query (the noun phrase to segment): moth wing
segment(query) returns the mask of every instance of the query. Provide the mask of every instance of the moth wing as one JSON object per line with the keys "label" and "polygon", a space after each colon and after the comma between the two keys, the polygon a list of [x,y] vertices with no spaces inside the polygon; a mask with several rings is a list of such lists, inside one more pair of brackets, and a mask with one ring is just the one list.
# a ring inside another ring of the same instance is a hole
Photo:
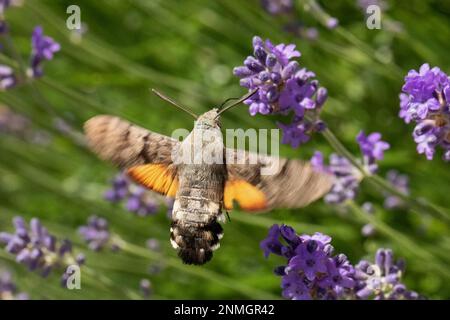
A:
{"label": "moth wing", "polygon": [[[318,199],[328,192],[331,188],[333,180],[332,176],[314,170],[309,162],[291,159],[279,158],[271,157],[240,150],[233,150],[227,149],[227,166],[228,180],[225,186],[224,201],[225,207],[234,201],[238,202],[241,208],[246,211],[262,212],[277,208],[298,208],[303,207]],[[239,193],[239,187],[240,189],[243,181],[258,191],[254,191],[250,192],[247,185],[247,193]],[[243,201],[244,206],[240,205]]]}
{"label": "moth wing", "polygon": [[172,159],[172,154],[179,148],[180,142],[171,138],[145,129],[117,117],[106,115],[100,115],[92,118],[87,121],[84,126],[85,134],[89,148],[97,154],[102,159],[110,162],[122,169],[126,170],[129,176],[139,183],[150,189],[165,195],[174,196],[178,187],[177,168]]}

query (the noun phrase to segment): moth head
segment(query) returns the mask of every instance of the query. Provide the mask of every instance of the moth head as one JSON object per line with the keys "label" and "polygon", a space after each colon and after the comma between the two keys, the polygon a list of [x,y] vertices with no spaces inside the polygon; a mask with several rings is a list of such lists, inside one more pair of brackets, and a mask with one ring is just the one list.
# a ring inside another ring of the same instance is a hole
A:
{"label": "moth head", "polygon": [[198,128],[209,128],[220,127],[220,120],[219,113],[217,108],[214,108],[209,111],[199,116],[194,125]]}

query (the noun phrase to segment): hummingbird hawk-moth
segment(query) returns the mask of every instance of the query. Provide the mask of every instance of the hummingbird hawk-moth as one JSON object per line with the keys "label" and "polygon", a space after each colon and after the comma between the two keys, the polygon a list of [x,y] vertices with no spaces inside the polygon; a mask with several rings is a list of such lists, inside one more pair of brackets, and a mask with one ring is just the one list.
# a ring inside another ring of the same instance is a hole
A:
{"label": "hummingbird hawk-moth", "polygon": [[[232,209],[236,202],[242,211],[261,212],[277,208],[296,208],[305,206],[325,194],[331,188],[331,178],[326,174],[314,171],[309,163],[298,160],[291,160],[256,154],[242,150],[232,150],[224,147],[220,125],[220,113],[243,101],[255,92],[248,94],[232,105],[221,110],[215,108],[198,117],[169,99],[156,92],[161,97],[194,116],[196,120],[192,131],[182,142],[177,140],[145,129],[114,116],[104,115],[95,116],[85,123],[85,133],[89,147],[101,158],[110,162],[125,170],[129,177],[147,188],[167,196],[175,198],[172,214],[172,224],[170,230],[170,241],[184,263],[200,265],[208,262],[219,245],[219,241],[223,235],[223,229],[219,223],[225,221],[223,211]],[[279,165],[275,173],[268,175],[261,174],[262,170],[276,162]],[[209,139],[201,138],[206,132]],[[198,160],[199,153],[204,155]]]}

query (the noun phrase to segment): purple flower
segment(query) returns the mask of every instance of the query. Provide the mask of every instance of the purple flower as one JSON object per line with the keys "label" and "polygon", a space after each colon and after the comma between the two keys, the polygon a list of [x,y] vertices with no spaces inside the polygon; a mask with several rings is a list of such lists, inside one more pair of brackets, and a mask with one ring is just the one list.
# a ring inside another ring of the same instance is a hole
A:
{"label": "purple flower", "polygon": [[103,218],[95,216],[90,216],[88,220],[88,224],[79,228],[79,233],[88,244],[88,245],[91,250],[98,251],[102,250],[104,247],[108,247],[112,250],[115,251],[119,249],[118,245],[114,243],[113,239],[111,239],[111,233],[109,232],[109,228],[107,220]]}
{"label": "purple flower", "polygon": [[136,186],[136,188],[131,192],[127,201],[126,208],[127,206],[128,211],[135,213],[140,216],[146,216],[158,213],[158,206],[155,201],[155,200],[151,195],[145,188],[140,186]]}
{"label": "purple flower", "polygon": [[0,0],[0,36],[8,31],[8,27],[6,22],[4,19],[4,14],[6,10],[11,4],[11,0]]}
{"label": "purple flower", "polygon": [[360,299],[393,300],[418,299],[419,295],[416,293],[411,291],[407,291],[405,286],[399,282],[404,272],[404,263],[402,260],[394,261],[393,254],[390,249],[380,249],[376,252],[375,259],[375,263],[373,264],[367,261],[363,260],[358,263],[355,268],[355,278],[356,282],[355,289],[355,296]]}
{"label": "purple flower", "polygon": [[[330,191],[324,198],[327,203],[339,204],[355,198],[360,183],[363,177],[361,172],[345,157],[335,154],[331,154],[329,160],[329,165],[326,167],[323,155],[319,152],[315,152],[311,160],[311,164],[315,170],[328,173],[334,175],[334,182]],[[375,173],[378,168],[375,160],[381,160],[384,155],[384,151],[389,148],[389,144],[381,140],[381,135],[378,133],[373,133],[366,136],[362,131],[358,134],[357,139],[364,159],[359,161],[368,173]]]}
{"label": "purple flower", "polygon": [[50,142],[51,138],[48,132],[43,130],[39,130],[35,129],[31,120],[25,116],[4,105],[0,105],[0,134],[4,133],[10,135],[17,137],[33,144],[48,145]]}
{"label": "purple flower", "polygon": [[348,288],[352,288],[354,283],[353,278],[353,268],[347,260],[345,255],[332,256],[333,252],[333,248],[331,245],[331,237],[318,232],[312,235],[297,235],[295,231],[292,227],[285,225],[273,225],[269,231],[269,236],[261,242],[261,247],[265,253],[275,253],[282,256],[287,259],[287,266],[280,266],[274,269],[274,273],[282,277],[281,285],[283,297],[296,300],[323,299],[335,299],[341,296]]}
{"label": "purple flower", "polygon": [[319,244],[314,240],[307,240],[297,247],[296,251],[296,255],[289,262],[288,267],[291,273],[291,270],[295,272],[301,270],[309,281],[312,281],[316,278],[317,274],[324,273],[327,271],[326,263],[327,261],[327,257],[326,253],[319,248]]}
{"label": "purple flower", "polygon": [[148,299],[150,296],[152,292],[152,287],[151,282],[147,279],[142,279],[140,282],[139,286],[142,294],[145,299]]}
{"label": "purple flower", "polygon": [[384,156],[384,151],[389,149],[390,145],[388,143],[381,140],[381,134],[377,132],[372,133],[367,136],[364,133],[364,131],[360,131],[356,138],[361,150],[362,154],[370,159],[370,162],[373,162],[373,160],[382,160]]}
{"label": "purple flower", "polygon": [[326,21],[326,27],[329,29],[335,29],[339,24],[339,20],[337,18],[333,17],[329,17]]}
{"label": "purple flower", "polygon": [[409,71],[405,79],[405,83],[402,88],[403,93],[400,94],[400,109],[399,116],[407,123],[414,121],[416,125],[413,131],[413,136],[414,140],[417,144],[417,152],[425,155],[428,160],[432,160],[437,147],[441,147],[444,153],[442,158],[446,161],[450,161],[450,87],[450,81],[448,76],[437,67],[432,68],[426,63],[420,67],[418,72],[414,70]]}
{"label": "purple flower", "polygon": [[323,234],[319,232],[317,232],[312,235],[313,236],[307,235],[301,235],[300,238],[303,242],[308,241],[316,241],[316,243],[320,248],[324,248],[327,244],[331,243],[332,238],[330,236]]}
{"label": "purple flower", "polygon": [[[401,174],[395,170],[390,170],[387,174],[386,178],[397,190],[407,195],[409,194],[409,179],[407,175]],[[403,200],[397,196],[392,195],[388,193],[385,193],[384,207],[388,209],[398,208],[404,206],[405,204]]]}
{"label": "purple flower", "polygon": [[17,80],[14,73],[14,70],[8,66],[4,65],[0,65],[0,91],[9,89],[15,86],[17,82]]}
{"label": "purple flower", "polygon": [[293,8],[293,0],[261,0],[261,4],[264,9],[264,10],[273,15],[285,14],[291,12]]}
{"label": "purple flower", "polygon": [[287,116],[290,112],[294,116],[290,124],[279,123],[278,125],[283,131],[283,143],[290,144],[295,148],[309,140],[312,133],[323,130],[326,126],[319,118],[320,111],[327,98],[327,90],[319,86],[318,81],[313,79],[316,74],[304,68],[300,68],[298,62],[291,59],[300,57],[300,52],[296,50],[294,44],[281,44],[275,45],[269,40],[264,41],[256,35],[253,39],[254,55],[246,58],[243,66],[235,67],[233,73],[241,79],[240,85],[251,90],[258,89],[257,93],[245,101],[249,108],[250,115],[255,115],[259,113],[264,115],[280,113]]}
{"label": "purple flower", "polygon": [[317,28],[313,27],[309,27],[299,20],[294,17],[293,16],[291,21],[290,21],[284,26],[283,30],[294,35],[296,37],[313,41],[317,40],[319,36],[319,32]]}
{"label": "purple flower", "polygon": [[325,172],[327,171],[327,168],[325,164],[323,155],[320,151],[316,151],[310,160],[311,164],[315,170]]}
{"label": "purple flower", "polygon": [[347,290],[352,290],[355,284],[354,275],[354,269],[349,262],[344,254],[340,254],[332,259],[327,259],[326,262],[327,269],[325,277],[320,280],[319,285],[324,288],[331,288],[334,292],[336,298],[343,296]]}
{"label": "purple flower", "polygon": [[[361,234],[365,237],[370,237],[374,235],[376,231],[375,227],[372,224],[368,223],[363,226],[361,230]],[[364,202],[362,206],[362,210],[366,213],[372,215],[375,211],[373,204],[370,202]]]}
{"label": "purple flower", "polygon": [[167,209],[166,214],[167,218],[171,220],[172,218],[173,207],[175,199],[170,197],[166,197],[164,202],[167,207]]}
{"label": "purple flower", "polygon": [[152,251],[157,251],[157,252],[161,250],[161,246],[160,243],[157,239],[151,238],[146,241],[146,247]]}
{"label": "purple flower", "polygon": [[113,180],[111,189],[107,190],[104,195],[105,199],[111,202],[116,203],[121,201],[125,201],[125,206],[127,210],[141,216],[146,216],[156,214],[159,209],[159,204],[155,193],[131,182],[129,178],[123,173],[119,173]]}
{"label": "purple flower", "polygon": [[312,298],[310,293],[310,289],[307,285],[305,278],[297,272],[292,272],[283,276],[281,285],[282,289],[282,293],[283,297],[288,299],[295,300],[311,300]]}
{"label": "purple flower", "polygon": [[28,267],[30,271],[39,270],[42,276],[47,276],[51,270],[58,267],[76,263],[77,262],[72,253],[72,246],[70,240],[64,240],[58,243],[56,238],[48,232],[46,228],[41,225],[40,221],[36,218],[31,219],[29,228],[22,217],[16,217],[12,220],[16,230],[14,234],[3,232],[0,233],[0,244],[4,244],[7,252],[16,255],[16,261]]}
{"label": "purple flower", "polygon": [[5,11],[10,5],[11,4],[11,0],[0,0],[0,15],[3,15]]}
{"label": "purple flower", "polygon": [[408,291],[400,281],[404,268],[404,263],[400,260],[394,262],[391,250],[381,249],[376,253],[375,264],[362,260],[354,267],[344,254],[333,255],[334,249],[331,244],[331,237],[317,232],[313,235],[297,235],[294,229],[285,225],[274,225],[270,228],[268,237],[260,243],[266,257],[270,253],[278,254],[286,259],[286,265],[274,268],[274,274],[281,277],[282,294],[284,298],[295,300],[366,299],[416,299],[420,296],[412,291]]}
{"label": "purple flower", "polygon": [[12,276],[10,272],[0,270],[0,300],[28,300],[29,298],[28,294],[24,293],[19,293],[16,291],[18,291],[16,286],[13,281]]}
{"label": "purple flower", "polygon": [[121,173],[117,175],[116,175],[112,182],[112,188],[106,191],[104,195],[105,199],[111,202],[116,202],[122,200],[128,195],[129,191],[129,186],[130,182],[129,181],[125,176],[125,175]]}
{"label": "purple flower", "polygon": [[277,224],[274,224],[269,230],[268,236],[260,243],[260,247],[263,251],[266,258],[268,257],[270,253],[276,254],[277,255],[281,255],[283,245],[282,244],[279,239],[281,235],[280,228]]}
{"label": "purple flower", "polygon": [[335,154],[331,154],[329,160],[329,164],[327,167],[324,163],[323,155],[319,152],[315,152],[315,153],[311,160],[311,164],[315,170],[323,172],[334,174],[334,181],[331,190],[324,198],[325,202],[333,204],[339,204],[355,198],[362,177],[359,171],[344,157]]}
{"label": "purple flower", "polygon": [[307,133],[307,129],[303,123],[293,123],[286,125],[282,123],[277,123],[278,127],[282,130],[282,144],[291,144],[292,148],[296,148],[300,145],[308,141],[310,137]]}
{"label": "purple flower", "polygon": [[32,36],[32,44],[31,65],[32,77],[39,77],[43,75],[42,62],[45,60],[52,60],[54,53],[60,50],[60,44],[56,42],[50,37],[44,35],[42,26],[37,26],[34,30]]}

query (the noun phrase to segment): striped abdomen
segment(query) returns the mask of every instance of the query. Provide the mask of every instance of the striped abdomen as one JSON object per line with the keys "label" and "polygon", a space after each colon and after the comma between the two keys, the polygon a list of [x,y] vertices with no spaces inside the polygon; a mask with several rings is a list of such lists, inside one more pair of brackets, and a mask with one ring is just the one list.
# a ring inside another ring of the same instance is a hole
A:
{"label": "striped abdomen", "polygon": [[173,209],[172,215],[171,242],[174,248],[178,249],[178,254],[185,263],[190,264],[204,264],[212,258],[213,251],[219,247],[219,241],[223,234],[223,230],[219,223],[223,218],[222,210],[224,181],[226,175],[225,170],[225,165],[218,164],[216,165],[186,165],[181,168],[182,172],[179,176],[180,183]]}

